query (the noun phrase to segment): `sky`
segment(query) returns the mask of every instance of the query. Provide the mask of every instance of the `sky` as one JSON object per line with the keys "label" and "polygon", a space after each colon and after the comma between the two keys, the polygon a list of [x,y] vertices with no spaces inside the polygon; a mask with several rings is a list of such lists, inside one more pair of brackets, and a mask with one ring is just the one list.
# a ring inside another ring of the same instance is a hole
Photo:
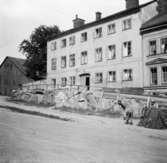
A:
{"label": "sky", "polygon": [[[125,0],[67,0],[0,0],[0,64],[6,56],[14,56],[12,57],[26,58],[23,54],[18,51],[19,44],[25,39],[28,39],[32,31],[36,28],[41,25],[45,25],[49,26],[56,25],[62,30],[66,30],[72,28],[73,24],[72,23],[73,18],[74,20],[76,13],[82,19],[86,20],[86,23],[90,22],[95,20],[95,12],[98,11],[102,12],[102,17],[104,17],[125,9]],[[141,4],[147,2],[151,0],[139,0]]]}

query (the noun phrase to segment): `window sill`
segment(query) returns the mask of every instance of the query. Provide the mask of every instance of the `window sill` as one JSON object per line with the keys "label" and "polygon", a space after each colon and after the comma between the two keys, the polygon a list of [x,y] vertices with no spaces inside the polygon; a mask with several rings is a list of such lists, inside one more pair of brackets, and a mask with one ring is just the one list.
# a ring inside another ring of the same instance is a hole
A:
{"label": "window sill", "polygon": [[111,58],[106,59],[108,60],[115,60],[117,58],[115,57]]}
{"label": "window sill", "polygon": [[95,63],[99,63],[104,61],[102,60],[97,60],[99,61],[95,61]]}
{"label": "window sill", "polygon": [[87,63],[81,63],[81,65],[87,65]]}
{"label": "window sill", "polygon": [[132,79],[128,79],[130,80],[122,80],[122,82],[130,82],[134,80]]}
{"label": "window sill", "polygon": [[167,53],[157,53],[155,54],[148,54],[147,57],[154,57],[162,55],[167,55]]}
{"label": "window sill", "polygon": [[95,82],[95,84],[102,84],[104,82]]}
{"label": "window sill", "polygon": [[116,83],[116,81],[107,81],[107,83]]}
{"label": "window sill", "polygon": [[127,56],[122,56],[122,58],[125,58],[132,57],[132,54]]}
{"label": "window sill", "polygon": [[107,35],[112,35],[116,33],[117,32],[111,32],[107,33]]}
{"label": "window sill", "polygon": [[131,27],[127,28],[121,30],[123,31],[126,31],[132,29]]}

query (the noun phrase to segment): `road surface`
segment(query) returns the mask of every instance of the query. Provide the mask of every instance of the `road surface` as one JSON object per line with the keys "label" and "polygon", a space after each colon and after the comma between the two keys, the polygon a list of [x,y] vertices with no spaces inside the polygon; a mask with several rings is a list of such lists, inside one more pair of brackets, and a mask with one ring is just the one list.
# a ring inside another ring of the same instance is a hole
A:
{"label": "road surface", "polygon": [[121,119],[97,118],[92,117],[92,121],[84,122],[77,121],[71,122],[39,117],[31,115],[16,113],[0,108],[0,163],[167,163],[167,131],[161,131],[146,129],[134,126],[128,126],[124,125]]}

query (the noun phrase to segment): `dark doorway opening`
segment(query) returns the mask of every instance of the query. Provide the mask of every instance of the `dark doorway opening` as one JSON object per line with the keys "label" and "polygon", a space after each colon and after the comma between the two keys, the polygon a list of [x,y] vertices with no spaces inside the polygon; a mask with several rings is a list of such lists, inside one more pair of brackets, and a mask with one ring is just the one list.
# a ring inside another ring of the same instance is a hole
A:
{"label": "dark doorway opening", "polygon": [[90,88],[90,77],[88,75],[86,78],[86,83],[85,83],[87,87],[87,90],[91,89]]}

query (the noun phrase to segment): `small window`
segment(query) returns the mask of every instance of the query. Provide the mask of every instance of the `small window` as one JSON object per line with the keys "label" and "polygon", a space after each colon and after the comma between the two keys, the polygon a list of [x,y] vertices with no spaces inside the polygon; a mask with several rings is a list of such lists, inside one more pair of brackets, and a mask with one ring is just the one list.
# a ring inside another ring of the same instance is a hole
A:
{"label": "small window", "polygon": [[98,38],[102,37],[102,27],[98,28],[96,28],[95,31],[95,36],[93,37]]}
{"label": "small window", "polygon": [[157,51],[156,53],[156,40],[153,40],[149,42],[149,55],[156,55]]}
{"label": "small window", "polygon": [[57,59],[56,58],[52,58],[51,63],[51,68],[52,70],[56,70],[57,64]]}
{"label": "small window", "polygon": [[69,65],[70,67],[74,67],[75,65],[75,54],[71,54],[69,58]]}
{"label": "small window", "polygon": [[81,42],[83,42],[87,41],[87,32],[83,32],[85,33],[81,33]]}
{"label": "small window", "polygon": [[162,40],[161,38],[161,53],[167,53],[167,38],[163,38]]}
{"label": "small window", "polygon": [[56,79],[52,79],[53,86],[55,89],[56,85]]}
{"label": "small window", "polygon": [[70,76],[70,85],[73,86],[76,84],[76,80],[75,76]]}
{"label": "small window", "polygon": [[111,71],[109,72],[108,73],[108,82],[116,82],[116,71]]}
{"label": "small window", "polygon": [[116,46],[114,45],[109,45],[107,48],[108,57],[107,55],[108,59],[115,59],[116,57]]}
{"label": "small window", "polygon": [[103,81],[103,74],[101,73],[96,73],[95,76],[95,82],[98,83],[102,83]]}
{"label": "small window", "polygon": [[116,32],[116,27],[115,23],[108,25],[108,27],[106,28],[108,28],[107,32],[108,34],[112,34]]}
{"label": "small window", "polygon": [[131,41],[127,41],[129,42],[124,42],[123,45],[123,57],[127,57],[132,55],[132,48]]}
{"label": "small window", "polygon": [[67,84],[67,79],[68,78],[65,77],[61,78],[61,83],[62,87],[65,87]]}
{"label": "small window", "polygon": [[55,51],[57,47],[57,45],[56,41],[52,42],[51,41],[50,47],[51,51]]}
{"label": "small window", "polygon": [[67,43],[66,39],[62,39],[64,40],[61,40],[61,48],[65,48],[67,44]]}
{"label": "small window", "polygon": [[61,68],[66,68],[66,56],[62,56],[61,59]]}
{"label": "small window", "polygon": [[95,61],[97,62],[101,62],[102,60],[102,48],[98,48],[96,49],[95,50]]}
{"label": "small window", "polygon": [[167,83],[167,66],[163,66],[165,67],[162,67],[162,81],[163,83]]}
{"label": "small window", "polygon": [[126,30],[131,29],[131,19],[125,19],[127,20],[123,20],[123,30]]}
{"label": "small window", "polygon": [[87,64],[88,62],[88,58],[87,51],[83,51],[82,53],[81,51],[81,65]]}
{"label": "small window", "polygon": [[158,83],[158,78],[157,74],[158,76],[157,72],[157,68],[155,67],[150,69],[151,75],[151,85],[157,85]]}
{"label": "small window", "polygon": [[132,79],[132,69],[124,69],[123,72],[123,81],[132,81],[133,77]]}
{"label": "small window", "polygon": [[69,44],[70,46],[75,45],[75,36],[71,36],[69,39]]}

